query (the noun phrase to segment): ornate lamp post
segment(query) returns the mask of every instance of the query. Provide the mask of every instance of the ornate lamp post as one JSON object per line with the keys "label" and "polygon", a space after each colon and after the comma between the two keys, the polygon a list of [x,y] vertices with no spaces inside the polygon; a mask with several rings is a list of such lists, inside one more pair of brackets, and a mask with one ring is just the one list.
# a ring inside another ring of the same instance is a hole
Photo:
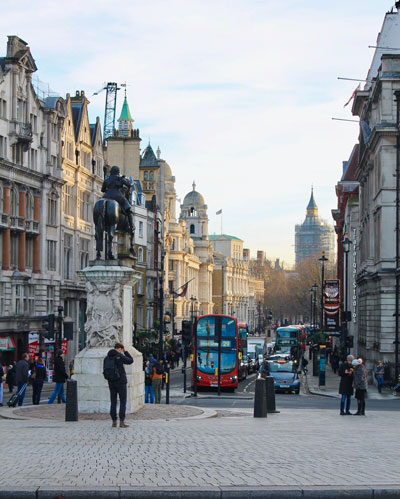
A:
{"label": "ornate lamp post", "polygon": [[352,242],[348,237],[348,233],[345,233],[344,238],[342,242],[343,250],[345,257],[344,280],[344,310],[342,326],[342,342],[343,361],[347,350],[347,341],[348,329],[347,325],[348,319],[348,302],[347,298],[348,294],[348,254],[350,250],[350,246]]}
{"label": "ornate lamp post", "polygon": [[[321,261],[321,320],[320,329],[323,333],[325,329],[323,319],[324,306],[323,305],[324,283],[324,268],[325,262],[329,260],[325,256],[325,252],[322,252],[322,256],[318,259]],[[322,345],[320,343],[320,363],[319,382],[319,386],[325,386],[325,382],[326,354],[326,344]]]}

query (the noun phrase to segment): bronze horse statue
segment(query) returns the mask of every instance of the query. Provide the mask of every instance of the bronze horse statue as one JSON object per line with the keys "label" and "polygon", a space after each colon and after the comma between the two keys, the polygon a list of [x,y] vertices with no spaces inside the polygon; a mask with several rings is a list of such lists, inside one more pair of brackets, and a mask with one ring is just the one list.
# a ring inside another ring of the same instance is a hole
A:
{"label": "bronze horse statue", "polygon": [[[95,226],[96,252],[96,259],[101,259],[101,253],[103,250],[103,239],[105,239],[105,260],[111,260],[115,259],[112,250],[112,245],[115,233],[117,232],[129,234],[130,240],[130,245],[129,249],[130,253],[134,254],[134,228],[131,229],[128,221],[128,217],[124,212],[119,203],[113,199],[103,197],[96,202],[93,211],[93,215]],[[130,193],[130,189],[126,189],[125,196],[128,200]]]}

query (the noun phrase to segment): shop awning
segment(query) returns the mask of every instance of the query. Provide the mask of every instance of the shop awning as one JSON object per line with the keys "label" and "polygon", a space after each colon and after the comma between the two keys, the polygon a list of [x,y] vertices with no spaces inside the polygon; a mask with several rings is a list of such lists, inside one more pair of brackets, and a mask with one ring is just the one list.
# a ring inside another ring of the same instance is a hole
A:
{"label": "shop awning", "polygon": [[7,336],[8,337],[0,337],[0,351],[12,351],[16,350],[15,344],[14,343],[11,337]]}

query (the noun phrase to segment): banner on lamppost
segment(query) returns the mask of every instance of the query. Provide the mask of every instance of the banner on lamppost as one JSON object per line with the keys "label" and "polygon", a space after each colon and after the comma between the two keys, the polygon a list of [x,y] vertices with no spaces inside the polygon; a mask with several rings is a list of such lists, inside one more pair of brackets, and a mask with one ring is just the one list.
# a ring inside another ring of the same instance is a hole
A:
{"label": "banner on lamppost", "polygon": [[323,301],[324,311],[325,327],[325,331],[339,331],[340,311],[340,285],[339,280],[325,280],[324,285]]}

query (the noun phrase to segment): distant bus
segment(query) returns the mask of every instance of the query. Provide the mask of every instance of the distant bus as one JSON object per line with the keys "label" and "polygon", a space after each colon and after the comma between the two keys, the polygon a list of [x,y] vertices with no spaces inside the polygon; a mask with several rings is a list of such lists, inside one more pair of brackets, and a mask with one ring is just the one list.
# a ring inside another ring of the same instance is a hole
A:
{"label": "distant bus", "polygon": [[276,330],[276,341],[275,350],[277,353],[282,352],[288,352],[294,360],[299,360],[301,355],[300,341],[300,337],[302,333],[301,326],[288,326],[286,327],[281,327]]}
{"label": "distant bus", "polygon": [[[235,318],[229,316],[214,314],[197,317],[195,325],[195,338],[197,338],[197,345],[194,341],[193,350],[193,354],[197,361],[197,368],[195,373],[194,362],[192,362],[192,385],[194,386],[195,376],[197,376],[197,387],[218,387],[218,370],[220,366],[220,384],[221,388],[230,388],[234,389],[238,386],[239,352],[239,338],[237,322]],[[219,344],[221,349],[221,366],[218,365],[218,352]]]}

